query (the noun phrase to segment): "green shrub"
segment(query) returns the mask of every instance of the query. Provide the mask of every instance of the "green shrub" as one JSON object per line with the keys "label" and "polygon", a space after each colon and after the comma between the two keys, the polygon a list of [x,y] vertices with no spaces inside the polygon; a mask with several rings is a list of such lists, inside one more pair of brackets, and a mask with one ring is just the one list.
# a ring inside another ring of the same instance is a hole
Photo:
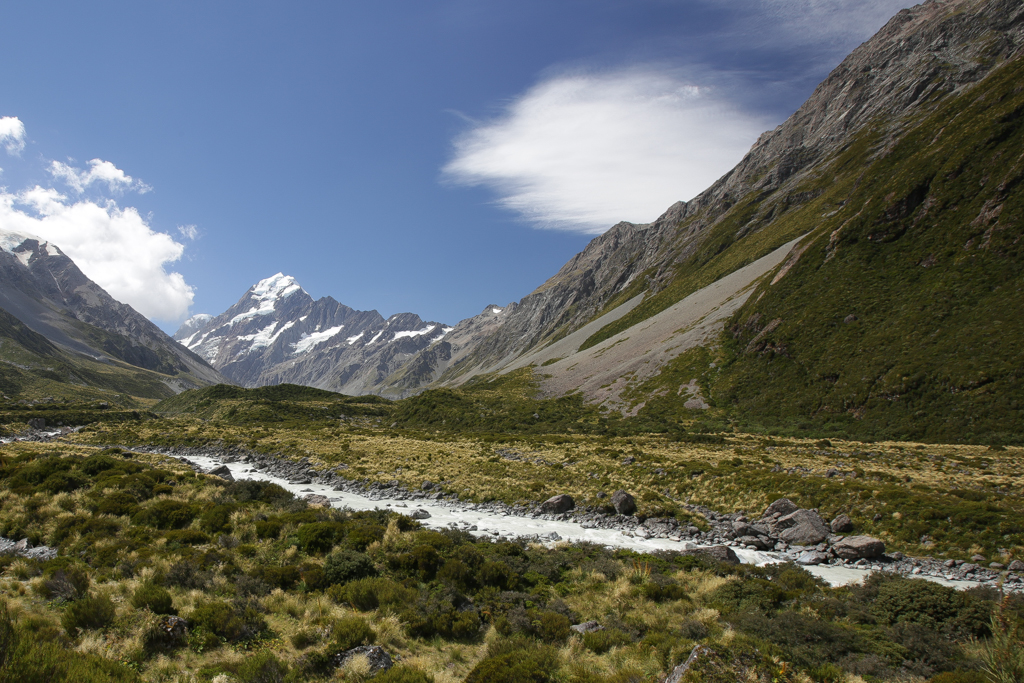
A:
{"label": "green shrub", "polygon": [[199,523],[200,528],[210,534],[231,531],[230,517],[232,513],[237,508],[233,505],[227,505],[221,504],[212,508],[201,515]]}
{"label": "green shrub", "polygon": [[277,539],[280,535],[283,525],[279,520],[261,520],[256,522],[255,529],[257,537],[264,539]]}
{"label": "green shrub", "polygon": [[872,604],[872,611],[881,622],[887,624],[908,623],[917,624],[929,629],[938,629],[954,637],[984,637],[990,634],[989,623],[991,608],[979,599],[952,588],[928,581],[894,578],[882,583]]}
{"label": "green shrub", "polygon": [[199,530],[195,529],[180,529],[166,532],[164,535],[167,540],[168,544],[189,545],[203,545],[209,543],[210,539],[206,534]]}
{"label": "green shrub", "polygon": [[49,599],[75,600],[87,594],[91,581],[85,570],[80,567],[72,566],[55,570],[50,577],[43,581],[39,589],[40,594]]}
{"label": "green shrub", "polygon": [[281,486],[270,482],[249,480],[240,480],[232,483],[226,487],[225,492],[233,497],[240,503],[255,501],[274,505],[291,500],[295,496]]}
{"label": "green shrub", "polygon": [[376,638],[376,633],[370,626],[366,620],[358,616],[352,615],[340,618],[334,622],[332,632],[334,647],[337,651],[345,651],[364,644],[372,644]]}
{"label": "green shrub", "polygon": [[173,599],[169,592],[164,588],[150,582],[146,582],[139,587],[134,593],[131,599],[131,604],[138,609],[148,609],[156,614],[161,614],[174,615],[178,613],[173,606]]}
{"label": "green shrub", "polygon": [[597,654],[603,654],[614,647],[630,644],[633,640],[625,633],[616,629],[607,628],[605,629],[583,634],[583,640],[584,646]]}
{"label": "green shrub", "polygon": [[139,504],[134,495],[126,491],[116,491],[106,496],[102,499],[97,507],[97,513],[118,516],[133,515],[139,508]]}
{"label": "green shrub", "polygon": [[299,546],[304,552],[311,554],[322,554],[328,552],[344,535],[344,525],[337,522],[315,522],[304,524],[300,527],[297,534]]}
{"label": "green shrub", "polygon": [[983,673],[978,671],[955,671],[953,672],[946,672],[938,674],[928,679],[927,683],[991,683],[991,679]]}
{"label": "green shrub", "polygon": [[51,537],[51,543],[60,544],[72,536],[80,535],[84,541],[94,537],[103,537],[116,536],[122,527],[115,520],[82,515],[76,515],[59,520]]}
{"label": "green shrub", "polygon": [[348,550],[336,550],[326,558],[323,570],[324,581],[328,584],[343,584],[349,581],[374,575],[377,573],[373,563],[367,555],[356,551]]}
{"label": "green shrub", "polygon": [[485,585],[495,587],[501,590],[511,590],[515,588],[518,582],[518,577],[514,571],[505,562],[488,560],[483,563],[478,573],[478,580]]}
{"label": "green shrub", "polygon": [[535,623],[535,630],[537,635],[546,642],[553,643],[560,643],[565,641],[569,636],[572,623],[569,618],[562,614],[550,611],[541,611],[538,616]]}
{"label": "green shrub", "polygon": [[89,479],[80,473],[74,471],[70,472],[65,471],[52,474],[44,481],[40,484],[40,488],[51,493],[70,492],[87,486],[91,483]]}
{"label": "green shrub", "polygon": [[375,683],[434,683],[434,678],[421,670],[400,664],[384,672],[377,674],[373,679]]}
{"label": "green shrub", "polygon": [[369,611],[384,607],[393,607],[402,606],[413,602],[416,598],[416,592],[390,579],[382,577],[373,577],[353,580],[347,583],[339,594],[340,602],[345,602],[362,611]]}
{"label": "green shrub", "polygon": [[206,587],[211,579],[210,575],[206,572],[198,568],[193,562],[185,561],[180,561],[171,565],[166,574],[164,579],[164,583],[169,586],[175,586],[188,589],[202,589]]}
{"label": "green shrub", "polygon": [[268,649],[245,658],[235,671],[235,676],[243,683],[284,683],[288,670],[288,666],[277,658]]}
{"label": "green shrub", "polygon": [[266,623],[262,615],[253,603],[231,604],[217,599],[198,604],[189,617],[194,627],[229,641],[239,641],[251,639],[266,629]]}
{"label": "green shrub", "polygon": [[87,596],[68,604],[61,618],[61,623],[67,633],[75,638],[81,630],[98,629],[104,628],[113,622],[115,615],[115,607],[108,597],[95,597]]}
{"label": "green shrub", "polygon": [[557,649],[547,645],[541,645],[529,639],[498,639],[489,645],[486,657],[478,663],[465,679],[465,683],[547,683],[554,680],[552,676],[559,666]]}
{"label": "green shrub", "polygon": [[254,571],[253,576],[268,585],[286,590],[295,585],[300,579],[300,572],[298,567],[293,565],[287,565],[282,567],[272,566],[263,566]]}
{"label": "green shrub", "polygon": [[136,513],[132,518],[133,524],[149,526],[164,530],[169,529],[179,529],[187,526],[191,523],[195,516],[192,506],[181,501],[166,500],[160,500]]}

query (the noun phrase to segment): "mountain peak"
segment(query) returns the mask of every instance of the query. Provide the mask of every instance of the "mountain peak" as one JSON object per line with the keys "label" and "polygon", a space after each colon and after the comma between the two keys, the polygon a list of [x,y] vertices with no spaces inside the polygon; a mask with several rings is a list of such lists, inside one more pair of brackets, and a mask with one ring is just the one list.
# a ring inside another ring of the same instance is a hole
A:
{"label": "mountain peak", "polygon": [[280,272],[270,277],[259,281],[251,290],[253,297],[265,301],[275,301],[279,299],[286,298],[292,294],[299,291],[303,291],[302,288],[292,276],[285,275]]}

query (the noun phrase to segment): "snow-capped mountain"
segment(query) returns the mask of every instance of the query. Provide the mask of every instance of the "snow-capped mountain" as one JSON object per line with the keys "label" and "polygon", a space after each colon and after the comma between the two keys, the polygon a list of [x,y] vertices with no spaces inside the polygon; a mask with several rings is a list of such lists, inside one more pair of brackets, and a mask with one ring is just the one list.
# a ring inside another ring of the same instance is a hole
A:
{"label": "snow-capped mountain", "polygon": [[376,311],[357,311],[329,297],[314,300],[292,277],[279,273],[257,283],[232,307],[218,316],[198,315],[185,322],[173,338],[205,359],[233,381],[248,387],[276,384],[285,382],[312,386],[352,394],[376,393],[387,378],[415,355],[444,338],[453,328],[442,323],[424,321],[414,313],[400,313],[385,319]]}

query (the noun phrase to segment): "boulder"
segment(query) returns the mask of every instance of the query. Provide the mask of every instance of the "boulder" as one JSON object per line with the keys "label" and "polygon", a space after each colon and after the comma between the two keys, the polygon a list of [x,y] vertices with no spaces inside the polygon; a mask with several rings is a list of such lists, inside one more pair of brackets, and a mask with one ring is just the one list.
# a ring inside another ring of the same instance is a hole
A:
{"label": "boulder", "polygon": [[32,418],[27,421],[30,428],[38,430],[42,430],[46,428],[46,424],[45,419],[41,418]]}
{"label": "boulder", "polygon": [[368,676],[372,676],[383,671],[390,669],[393,665],[392,659],[384,649],[379,646],[360,646],[335,655],[334,662],[337,667],[342,667],[351,659],[358,656],[365,656],[369,664]]}
{"label": "boulder", "polygon": [[868,536],[848,536],[838,543],[832,546],[832,549],[838,557],[847,560],[854,560],[866,558],[873,558],[881,556],[885,551],[885,545],[881,540]]}
{"label": "boulder", "polygon": [[559,494],[548,499],[541,504],[540,509],[542,513],[553,514],[560,514],[568,511],[574,509],[575,505],[573,498],[567,494]]}
{"label": "boulder", "polygon": [[972,562],[984,562],[987,558],[984,556],[979,554],[975,554],[970,558]]}
{"label": "boulder", "polygon": [[427,511],[421,508],[420,508],[413,511],[410,515],[411,518],[416,519],[427,519],[431,517],[431,514]]}
{"label": "boulder", "polygon": [[162,615],[157,619],[155,633],[152,634],[156,642],[166,647],[173,647],[179,645],[184,644],[188,635],[188,628],[189,622],[185,619],[177,616],[169,615]]}
{"label": "boulder", "polygon": [[744,546],[753,546],[760,550],[768,550],[771,544],[764,542],[761,538],[751,535],[738,537],[735,541]]}
{"label": "boulder", "polygon": [[702,555],[714,560],[731,564],[739,564],[740,560],[733,550],[727,546],[721,545],[715,546],[701,547],[686,549],[680,553],[684,555]]}
{"label": "boulder", "polygon": [[231,482],[235,481],[227,465],[223,465],[213,468],[207,472],[207,474],[219,477],[227,481]]}
{"label": "boulder", "polygon": [[779,535],[780,539],[792,545],[798,545],[802,546],[815,545],[827,539],[831,532],[829,528],[817,513],[803,509],[799,509],[778,519],[777,527],[784,530]]}
{"label": "boulder", "polygon": [[782,498],[776,500],[768,506],[762,516],[764,518],[772,517],[775,513],[779,513],[780,516],[786,516],[800,509],[797,505],[787,498]]}
{"label": "boulder", "polygon": [[821,564],[827,562],[828,556],[821,552],[815,551],[806,551],[799,555],[795,561],[796,564],[804,566],[812,566]]}
{"label": "boulder", "polygon": [[1007,567],[1008,570],[1014,572],[1024,572],[1024,563],[1020,560],[1012,560]]}
{"label": "boulder", "polygon": [[309,506],[314,507],[330,507],[331,505],[330,501],[325,495],[315,494],[311,493],[303,497]]}
{"label": "boulder", "polygon": [[571,631],[581,634],[590,633],[602,630],[606,628],[596,621],[588,621],[583,623],[570,626]]}
{"label": "boulder", "polygon": [[637,510],[635,499],[632,495],[622,490],[618,490],[611,496],[611,502],[617,513],[623,515],[632,515]]}
{"label": "boulder", "polygon": [[852,531],[854,527],[851,519],[845,514],[840,514],[834,519],[832,521],[830,525],[832,532],[838,534],[844,534]]}
{"label": "boulder", "polygon": [[768,530],[765,526],[751,524],[745,521],[737,521],[732,524],[733,531],[737,537],[750,536],[760,536],[768,534]]}

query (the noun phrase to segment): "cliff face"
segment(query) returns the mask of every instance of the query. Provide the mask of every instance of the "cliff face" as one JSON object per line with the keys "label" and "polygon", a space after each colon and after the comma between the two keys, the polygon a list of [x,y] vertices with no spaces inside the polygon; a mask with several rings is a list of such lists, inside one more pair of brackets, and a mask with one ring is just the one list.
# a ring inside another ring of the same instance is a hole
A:
{"label": "cliff face", "polygon": [[[763,134],[735,168],[692,201],[676,203],[652,224],[620,223],[595,239],[555,275],[522,300],[495,331],[477,343],[474,349],[441,373],[439,384],[456,384],[475,374],[507,368],[520,358],[569,335],[634,297],[643,296],[640,304],[578,344],[586,349],[662,312],[710,283],[768,254],[814,226],[796,224],[791,218],[822,195],[822,183],[815,183],[862,131],[877,131],[876,145],[879,150],[895,145],[915,118],[933,110],[1021,53],[1023,8],[1013,0],[985,1],[928,2],[898,13],[873,37],[855,50],[820,84],[810,98],[783,124]],[[422,367],[432,363],[426,356],[413,360]],[[438,374],[419,372],[423,379]]]}

